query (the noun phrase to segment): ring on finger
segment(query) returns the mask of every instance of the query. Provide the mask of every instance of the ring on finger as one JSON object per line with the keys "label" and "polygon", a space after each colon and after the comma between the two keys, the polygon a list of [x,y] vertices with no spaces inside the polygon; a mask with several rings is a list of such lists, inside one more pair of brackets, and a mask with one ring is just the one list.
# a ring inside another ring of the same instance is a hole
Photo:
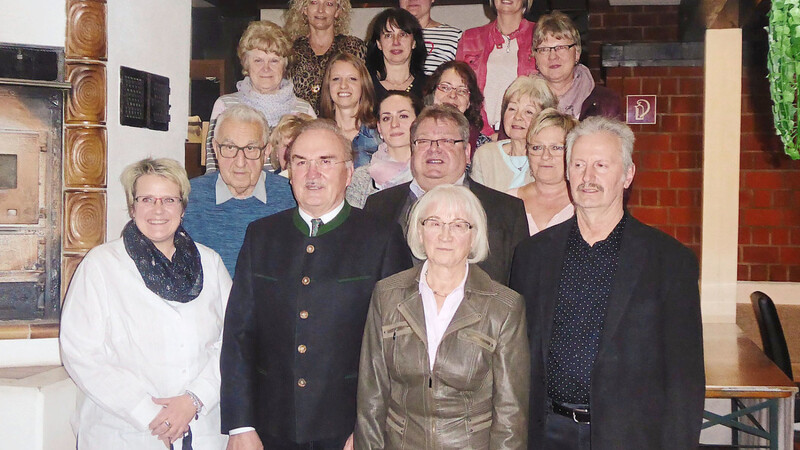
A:
{"label": "ring on finger", "polygon": [[167,420],[165,420],[164,423],[168,429],[172,426],[171,425],[169,421]]}

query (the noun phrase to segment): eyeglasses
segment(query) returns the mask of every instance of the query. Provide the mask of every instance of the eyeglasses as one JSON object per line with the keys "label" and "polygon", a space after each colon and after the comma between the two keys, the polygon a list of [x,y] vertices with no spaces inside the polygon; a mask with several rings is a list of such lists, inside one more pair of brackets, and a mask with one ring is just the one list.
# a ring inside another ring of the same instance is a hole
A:
{"label": "eyeglasses", "polygon": [[449,84],[445,83],[441,83],[436,85],[436,89],[445,94],[445,95],[449,95],[453,90],[459,96],[464,97],[468,97],[470,94],[470,90],[466,88],[462,87],[457,88]]}
{"label": "eyeglasses", "polygon": [[440,219],[432,218],[427,218],[421,221],[422,226],[428,231],[442,232],[446,227],[452,234],[465,234],[474,227],[467,221],[459,219],[449,222],[442,222]]}
{"label": "eyeglasses", "polygon": [[293,171],[309,171],[312,164],[316,166],[317,170],[322,171],[331,171],[337,164],[350,162],[352,160],[337,160],[334,158],[324,157],[316,159],[307,159],[293,156],[290,162],[290,165]]}
{"label": "eyeglasses", "polygon": [[134,198],[136,202],[145,207],[154,207],[159,201],[164,208],[175,208],[181,205],[181,198],[179,197],[167,196],[163,197],[147,196],[138,196]]}
{"label": "eyeglasses", "polygon": [[546,47],[538,47],[533,50],[540,55],[546,55],[553,51],[557,54],[562,55],[568,50],[578,44],[575,43],[567,45],[561,45]]}
{"label": "eyeglasses", "polygon": [[254,145],[250,145],[241,147],[231,144],[222,144],[215,140],[218,146],[220,156],[224,158],[236,158],[240,150],[243,153],[245,158],[251,160],[256,160],[260,158],[264,149],[266,146],[259,147]]}
{"label": "eyeglasses", "polygon": [[450,149],[454,148],[456,144],[465,142],[465,140],[459,139],[441,138],[443,139],[417,139],[413,141],[415,147],[421,150],[425,150],[430,149],[433,145],[435,143],[437,147],[445,149]]}
{"label": "eyeglasses", "polygon": [[541,155],[548,148],[551,154],[563,154],[566,147],[563,145],[533,145],[529,144],[526,146],[529,154],[536,155]]}

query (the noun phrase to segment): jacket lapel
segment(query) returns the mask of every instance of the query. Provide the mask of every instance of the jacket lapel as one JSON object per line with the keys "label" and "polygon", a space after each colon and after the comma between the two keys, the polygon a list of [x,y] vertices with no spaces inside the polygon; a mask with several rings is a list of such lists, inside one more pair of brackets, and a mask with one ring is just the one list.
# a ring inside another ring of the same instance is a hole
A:
{"label": "jacket lapel", "polygon": [[447,336],[461,329],[477,323],[481,320],[480,303],[481,301],[478,296],[489,296],[496,295],[491,289],[491,278],[474,264],[470,264],[465,286],[464,297],[444,334],[443,339]]}
{"label": "jacket lapel", "polygon": [[629,215],[623,234],[617,267],[608,303],[608,309],[598,351],[602,352],[606,346],[604,343],[613,336],[632,298],[632,293],[641,275],[643,264],[647,257],[648,250],[640,238],[641,223]]}
{"label": "jacket lapel", "polygon": [[[542,356],[546,368],[552,331],[555,306],[558,298],[558,291],[569,235],[573,225],[566,225],[560,227],[552,233],[548,234],[549,239],[542,254],[551,256],[550,261],[539,261],[543,268],[540,272],[540,278],[539,282],[542,320]],[[574,218],[565,223],[573,224]]]}
{"label": "jacket lapel", "polygon": [[403,301],[398,305],[397,309],[408,323],[412,330],[424,344],[427,349],[428,346],[423,305],[418,286],[420,273],[423,265],[419,265],[414,268],[416,275],[411,279],[415,281],[404,288]]}

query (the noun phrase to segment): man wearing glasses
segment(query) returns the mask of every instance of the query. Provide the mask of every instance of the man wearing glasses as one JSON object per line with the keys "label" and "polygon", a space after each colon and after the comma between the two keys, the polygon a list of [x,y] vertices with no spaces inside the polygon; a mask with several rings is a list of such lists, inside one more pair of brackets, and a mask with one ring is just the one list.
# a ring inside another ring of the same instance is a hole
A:
{"label": "man wearing glasses", "polygon": [[241,251],[226,314],[221,359],[221,402],[222,432],[231,435],[228,450],[250,449],[335,450],[351,448],[356,416],[357,375],[363,331],[373,287],[378,280],[411,267],[411,255],[398,225],[390,226],[345,202],[345,191],[353,172],[351,144],[331,120],[318,119],[302,124],[297,137],[287,150],[291,183],[298,207],[259,220],[249,225]]}
{"label": "man wearing glasses", "polygon": [[229,273],[233,276],[237,257],[243,241],[247,225],[257,219],[291,208],[296,205],[288,181],[284,178],[263,170],[265,151],[269,130],[267,122],[262,113],[246,105],[236,105],[225,110],[217,119],[216,134],[213,144],[219,170],[192,179],[189,200],[183,220],[183,226],[195,240],[215,250],[221,257]]}
{"label": "man wearing glasses", "polygon": [[478,265],[496,281],[507,286],[514,247],[528,235],[527,221],[523,204],[521,200],[487,187],[470,179],[466,172],[467,165],[470,159],[469,124],[464,115],[450,105],[434,105],[425,108],[411,126],[412,153],[410,162],[413,178],[411,182],[381,191],[368,197],[364,210],[388,220],[397,221],[406,231],[411,205],[427,191],[441,184],[458,184],[467,186],[479,199],[487,214],[490,255]]}

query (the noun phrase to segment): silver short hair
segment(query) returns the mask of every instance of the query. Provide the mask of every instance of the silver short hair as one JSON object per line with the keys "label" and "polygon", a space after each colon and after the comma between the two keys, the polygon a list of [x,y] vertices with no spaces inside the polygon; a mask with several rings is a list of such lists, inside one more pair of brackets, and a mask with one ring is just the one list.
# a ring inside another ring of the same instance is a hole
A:
{"label": "silver short hair", "polygon": [[413,205],[410,214],[407,236],[407,241],[410,248],[415,257],[422,260],[428,259],[421,239],[422,221],[437,209],[466,215],[465,219],[472,225],[472,241],[468,259],[468,263],[476,263],[484,260],[489,254],[489,248],[487,230],[487,219],[485,211],[479,199],[467,188],[463,186],[445,184],[434,187]]}
{"label": "silver short hair", "polygon": [[[635,138],[633,131],[624,123],[616,119],[600,116],[594,116],[588,118],[581,122],[568,133],[566,140],[566,157],[567,165],[570,165],[572,150],[574,145],[578,138],[602,132],[606,132],[615,136],[620,140],[620,149],[624,167],[626,174],[633,165],[632,155]],[[567,179],[569,179],[569,171],[567,171]]]}
{"label": "silver short hair", "polygon": [[228,120],[233,120],[238,122],[255,124],[261,128],[261,132],[260,145],[267,145],[270,129],[267,119],[263,113],[249,106],[242,104],[238,104],[227,108],[217,117],[214,131],[215,139],[218,135],[223,123]]}

